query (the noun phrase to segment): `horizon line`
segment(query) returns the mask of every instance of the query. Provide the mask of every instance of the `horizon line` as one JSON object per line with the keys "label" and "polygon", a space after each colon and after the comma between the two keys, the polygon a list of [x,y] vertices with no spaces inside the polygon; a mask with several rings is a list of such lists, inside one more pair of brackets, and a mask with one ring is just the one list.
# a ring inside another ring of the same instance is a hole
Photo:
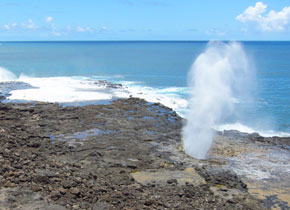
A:
{"label": "horizon line", "polygon": [[3,41],[5,40],[0,40],[0,43],[17,42],[207,42],[211,41],[224,42],[236,42],[234,41],[241,42],[290,42],[290,40],[9,40]]}

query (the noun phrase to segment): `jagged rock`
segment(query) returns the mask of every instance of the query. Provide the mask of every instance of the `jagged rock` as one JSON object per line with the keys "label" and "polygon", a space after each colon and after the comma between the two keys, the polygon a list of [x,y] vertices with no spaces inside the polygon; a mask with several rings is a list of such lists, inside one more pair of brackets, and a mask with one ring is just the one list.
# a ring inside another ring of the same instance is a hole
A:
{"label": "jagged rock", "polygon": [[[236,189],[238,193],[247,194],[247,189],[239,177],[227,172],[216,173],[208,168],[196,168],[197,174],[194,170],[192,164],[196,162],[179,150],[175,153],[169,148],[180,148],[183,119],[170,109],[160,104],[153,104],[137,98],[116,100],[106,105],[93,105],[81,107],[63,107],[57,104],[39,102],[23,104],[0,104],[0,206],[8,209],[12,206],[26,205],[30,207],[37,204],[40,209],[141,209],[145,208],[156,209],[190,209],[194,208],[211,209],[260,209],[255,207],[246,205],[243,200],[229,200],[219,195],[214,195],[209,186],[217,184],[223,185],[227,189]],[[5,191],[12,199],[7,199],[2,203],[1,190],[18,186],[16,191]],[[112,88],[120,88],[120,86],[104,82],[99,83]],[[37,195],[41,195],[37,200],[33,197]],[[149,173],[150,180],[145,179]],[[24,194],[27,199],[22,200]],[[163,179],[159,182],[161,174]],[[134,174],[139,176],[134,178]]]}

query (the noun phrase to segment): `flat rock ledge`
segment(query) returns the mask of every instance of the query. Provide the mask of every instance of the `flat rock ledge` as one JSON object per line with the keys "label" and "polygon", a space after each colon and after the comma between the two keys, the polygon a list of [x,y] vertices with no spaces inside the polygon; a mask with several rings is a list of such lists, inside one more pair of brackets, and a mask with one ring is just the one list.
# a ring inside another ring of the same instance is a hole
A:
{"label": "flat rock ledge", "polygon": [[24,104],[0,103],[0,209],[132,209],[266,209],[262,201],[255,198],[248,193],[247,185],[232,171],[210,169],[211,161],[199,161],[184,154],[181,145],[181,132],[183,121],[174,111],[160,104],[153,104],[137,98],[116,100],[106,105],[93,105],[81,107],[63,107],[58,104],[44,103],[28,103]]}

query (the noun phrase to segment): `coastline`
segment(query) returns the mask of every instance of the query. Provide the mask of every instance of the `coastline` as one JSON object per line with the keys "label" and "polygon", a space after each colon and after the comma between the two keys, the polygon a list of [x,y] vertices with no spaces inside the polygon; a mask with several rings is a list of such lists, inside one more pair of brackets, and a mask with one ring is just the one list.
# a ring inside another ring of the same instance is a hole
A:
{"label": "coastline", "polygon": [[[149,103],[141,99],[130,98],[115,100],[105,105],[92,105],[81,107],[63,107],[57,104],[39,102],[22,104],[0,103],[1,150],[0,155],[1,167],[0,173],[1,179],[0,186],[0,205],[8,209],[22,206],[28,209],[44,208],[51,209],[113,209],[118,208],[131,209],[174,208],[183,209],[195,207],[209,209],[259,209],[268,208],[277,205],[281,207],[289,205],[279,197],[271,200],[270,196],[258,199],[251,189],[251,183],[236,174],[233,170],[222,167],[228,160],[217,157],[218,151],[232,151],[221,155],[225,157],[239,156],[235,152],[241,144],[220,146],[215,147],[228,149],[216,150],[208,160],[197,160],[184,154],[180,135],[183,121],[174,111],[160,104]],[[257,144],[279,147],[289,152],[289,148],[282,148],[283,142],[290,143],[287,139],[279,143],[268,138],[261,138],[257,136],[245,137],[239,133],[232,132],[225,134],[218,133],[219,137],[223,139],[228,138],[247,139],[247,145],[251,146],[251,138],[256,139],[253,144]],[[273,195],[277,195],[276,190]]]}
{"label": "coastline", "polygon": [[[178,93],[180,92],[184,94],[188,91],[186,87],[164,87],[160,88],[152,87],[129,81],[110,80],[106,77],[43,77],[38,78],[30,77],[23,75],[16,79],[9,78],[7,81],[0,81],[0,101],[7,103],[23,103],[39,101],[39,102],[58,103],[64,106],[82,106],[98,104],[107,104],[116,99],[133,97],[143,99],[152,103],[160,103],[174,110],[180,117],[185,118],[189,109],[188,104],[188,100],[185,96],[181,97]],[[238,121],[232,121],[234,122],[215,125],[214,129],[218,131],[231,130],[236,130],[243,133],[259,133],[260,136],[267,137],[290,137],[290,134],[288,130],[274,129],[263,129],[248,125]],[[275,127],[275,123],[273,123],[273,127]]]}

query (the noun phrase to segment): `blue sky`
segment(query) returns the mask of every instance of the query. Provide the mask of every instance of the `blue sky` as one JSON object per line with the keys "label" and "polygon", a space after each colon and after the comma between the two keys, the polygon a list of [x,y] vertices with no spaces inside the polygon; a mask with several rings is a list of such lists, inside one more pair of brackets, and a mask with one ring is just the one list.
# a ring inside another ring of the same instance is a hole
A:
{"label": "blue sky", "polygon": [[0,0],[0,40],[4,41],[17,40],[21,41],[24,40],[290,40],[290,0],[266,0],[262,1],[242,0],[165,0],[51,0]]}

